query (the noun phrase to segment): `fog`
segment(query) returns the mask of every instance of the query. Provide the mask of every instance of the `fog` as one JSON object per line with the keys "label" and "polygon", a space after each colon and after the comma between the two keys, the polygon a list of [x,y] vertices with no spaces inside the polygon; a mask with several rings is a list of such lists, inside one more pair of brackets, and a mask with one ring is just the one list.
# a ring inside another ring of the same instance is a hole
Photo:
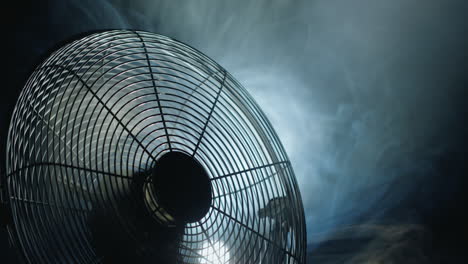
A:
{"label": "fog", "polygon": [[[36,42],[37,54],[43,52],[55,42],[89,30],[116,28],[142,29],[174,38],[196,48],[214,59],[243,84],[268,116],[283,143],[295,170],[304,203],[310,248],[312,252],[322,244],[347,230],[348,237],[361,232],[364,224],[379,224],[372,229],[375,234],[371,244],[363,249],[378,252],[375,240],[395,230],[421,230],[421,214],[410,206],[421,206],[421,200],[428,199],[437,194],[439,188],[452,188],[439,179],[440,169],[433,163],[448,151],[458,151],[458,139],[464,137],[465,130],[459,128],[466,91],[460,84],[465,80],[468,40],[468,28],[465,22],[466,5],[464,1],[408,0],[333,0],[181,1],[94,1],[59,1],[48,7],[47,26],[55,28],[46,43]],[[31,38],[30,33],[20,31],[18,38]],[[428,210],[437,205],[436,200],[420,210]],[[361,258],[370,255],[363,252],[356,263],[365,262]],[[348,227],[357,225],[358,229],[349,231]],[[423,253],[416,261],[424,259]]]}

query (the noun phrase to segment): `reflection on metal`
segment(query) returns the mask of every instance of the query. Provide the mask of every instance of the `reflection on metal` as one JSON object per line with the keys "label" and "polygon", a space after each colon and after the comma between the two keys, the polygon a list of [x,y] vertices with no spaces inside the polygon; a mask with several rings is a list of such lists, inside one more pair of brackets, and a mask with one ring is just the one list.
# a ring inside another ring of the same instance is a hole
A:
{"label": "reflection on metal", "polygon": [[152,213],[153,217],[154,217],[165,225],[172,226],[174,226],[174,219],[164,208],[159,205],[157,197],[154,194],[154,190],[153,184],[147,183],[145,183],[143,187],[144,191],[145,198],[144,200],[148,210],[155,213]]}
{"label": "reflection on metal", "polygon": [[[305,222],[301,198],[290,162],[273,128],[251,96],[227,71],[202,53],[182,43],[160,35],[138,31],[117,30],[92,34],[68,44],[53,53],[36,68],[22,91],[13,114],[8,136],[5,184],[7,189],[4,200],[11,210],[12,220],[8,227],[12,237],[29,263],[305,263]],[[174,157],[168,164],[191,164],[200,171],[199,177],[206,180],[204,193],[192,188],[198,180],[190,182],[183,169],[176,178],[191,184],[179,184],[182,191],[177,197],[178,180],[167,180],[171,169],[157,170],[156,165],[161,158]],[[184,203],[204,208],[185,208]]]}

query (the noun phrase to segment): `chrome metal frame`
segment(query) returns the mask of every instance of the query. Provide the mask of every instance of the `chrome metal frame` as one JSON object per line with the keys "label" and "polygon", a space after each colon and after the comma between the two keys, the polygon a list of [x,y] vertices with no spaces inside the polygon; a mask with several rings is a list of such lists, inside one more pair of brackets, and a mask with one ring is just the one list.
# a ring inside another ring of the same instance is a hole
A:
{"label": "chrome metal frame", "polygon": [[[140,31],[114,30],[89,35],[66,45],[55,52],[37,67],[25,85],[12,116],[7,145],[6,177],[8,200],[12,212],[14,236],[29,263],[97,263],[102,259],[93,246],[88,216],[103,206],[117,208],[121,199],[137,199],[126,195],[135,176],[150,170],[160,156],[172,150],[189,154],[204,166],[210,177],[213,191],[213,202],[207,215],[198,222],[186,224],[177,250],[179,263],[213,263],[213,257],[203,255],[211,247],[217,260],[228,263],[305,263],[306,247],[306,231],[302,201],[291,164],[278,137],[264,114],[251,96],[227,71],[202,53],[178,41],[160,35]],[[151,213],[162,226],[171,220],[161,218],[162,210]],[[124,216],[115,220],[123,223],[131,234],[133,228]],[[281,198],[281,206],[267,206],[276,198]],[[261,209],[263,217],[257,215]]]}

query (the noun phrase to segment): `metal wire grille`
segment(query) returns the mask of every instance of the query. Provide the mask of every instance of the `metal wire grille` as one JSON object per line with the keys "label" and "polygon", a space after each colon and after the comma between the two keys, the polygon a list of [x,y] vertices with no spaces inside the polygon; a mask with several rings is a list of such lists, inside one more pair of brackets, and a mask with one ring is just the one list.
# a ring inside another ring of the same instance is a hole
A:
{"label": "metal wire grille", "polygon": [[[291,165],[277,136],[262,112],[247,92],[227,71],[198,51],[184,44],[163,36],[145,32],[116,30],[93,34],[69,44],[56,51],[35,70],[21,94],[12,117],[7,146],[7,168],[8,190],[17,237],[29,263],[93,263],[106,262],[106,255],[96,247],[96,230],[106,230],[103,226],[117,225],[129,236],[135,255],[150,256],[158,245],[139,236],[149,224],[171,229],[178,224],[159,204],[148,173],[161,156],[169,152],[182,152],[196,159],[205,169],[210,179],[213,199],[207,214],[200,221],[184,224],[174,246],[177,263],[305,263],[305,227],[302,203]],[[133,188],[142,189],[145,210],[151,215],[152,221],[141,223],[136,214],[127,212],[141,197],[133,195]],[[104,224],[93,227],[92,219],[106,219]]]}

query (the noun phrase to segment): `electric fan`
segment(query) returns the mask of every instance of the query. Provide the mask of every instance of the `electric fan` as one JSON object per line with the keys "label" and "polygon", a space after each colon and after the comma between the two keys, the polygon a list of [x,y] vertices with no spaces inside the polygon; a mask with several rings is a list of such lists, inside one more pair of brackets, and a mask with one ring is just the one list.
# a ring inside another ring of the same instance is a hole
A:
{"label": "electric fan", "polygon": [[9,211],[7,225],[10,239],[26,263],[305,263],[306,232],[302,202],[291,164],[269,121],[249,94],[227,71],[202,53],[182,43],[160,35],[140,31],[114,30],[92,34],[67,44],[53,53],[34,70],[21,93],[12,116],[7,142],[6,174],[2,179],[5,210]]}

